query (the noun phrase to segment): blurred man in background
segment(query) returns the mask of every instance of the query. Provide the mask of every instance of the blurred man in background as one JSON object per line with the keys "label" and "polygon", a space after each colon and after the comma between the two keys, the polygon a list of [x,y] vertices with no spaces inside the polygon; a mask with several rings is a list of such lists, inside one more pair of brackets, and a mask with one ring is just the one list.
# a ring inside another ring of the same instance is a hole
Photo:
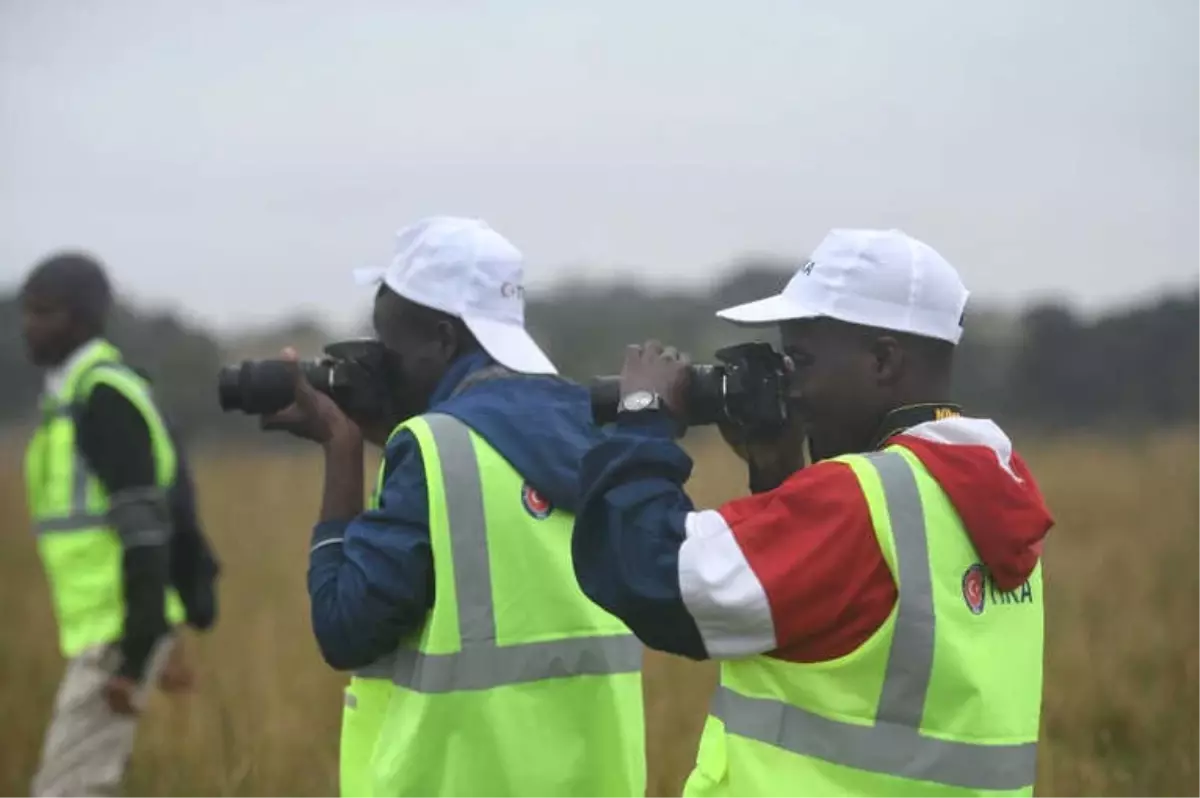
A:
{"label": "blurred man in background", "polygon": [[104,269],[88,255],[63,252],[35,266],[21,289],[24,335],[31,361],[46,371],[40,423],[26,451],[26,481],[29,506],[58,621],[60,649],[67,662],[33,786],[34,795],[116,795],[135,741],[136,717],[144,704],[147,685],[156,681],[166,691],[187,689],[193,680],[177,641],[177,627],[188,620],[187,608],[172,584],[171,546],[175,515],[189,524],[190,481],[176,494],[181,454],[163,420],[146,380],[123,362],[120,352],[103,337],[113,297]]}
{"label": "blurred man in background", "polygon": [[363,432],[326,395],[316,392],[296,370],[296,404],[262,422],[323,443],[325,482],[320,520],[312,535],[309,581],[314,632],[325,659],[334,669],[355,671],[346,691],[341,752],[343,795],[637,795],[644,785],[638,643],[621,621],[589,602],[574,579],[569,551],[581,456],[597,439],[587,390],[564,380],[524,328],[523,257],[509,241],[478,220],[435,216],[400,231],[391,266],[359,276],[378,287],[373,324],[394,365],[397,419],[367,428],[367,437],[387,446],[369,508],[363,509]]}
{"label": "blurred man in background", "polygon": [[[747,441],[731,428],[722,431],[749,466],[753,494],[713,510],[696,510],[682,489],[693,463],[672,439],[686,414],[687,358],[654,342],[629,350],[623,370],[619,431],[587,452],[581,477],[584,496],[574,533],[574,565],[585,594],[628,623],[647,646],[698,660],[721,660],[720,681],[685,795],[1032,794],[1042,691],[1043,611],[1041,546],[1052,521],[1033,478],[1007,436],[990,420],[964,417],[948,400],[952,360],[968,295],[955,270],[928,246],[895,230],[833,230],[779,295],[718,313],[736,323],[779,326],[800,414],[779,440]],[[814,464],[802,467],[805,433]]]}

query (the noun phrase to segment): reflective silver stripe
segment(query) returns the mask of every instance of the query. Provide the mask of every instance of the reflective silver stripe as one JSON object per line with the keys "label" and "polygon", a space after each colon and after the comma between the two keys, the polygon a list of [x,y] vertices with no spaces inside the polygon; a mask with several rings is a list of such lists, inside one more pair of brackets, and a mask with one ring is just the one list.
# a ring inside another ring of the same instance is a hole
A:
{"label": "reflective silver stripe", "polygon": [[835,721],[771,699],[748,698],[721,687],[714,700],[714,714],[724,722],[728,732],[782,748],[795,753],[852,768],[973,789],[1014,790],[1033,784],[1036,767],[1036,743],[989,746],[939,740],[923,736],[914,728],[882,724],[862,726]]}
{"label": "reflective silver stripe", "polygon": [[936,620],[933,601],[924,509],[914,473],[902,456],[893,451],[867,455],[880,476],[895,546],[900,585],[897,616],[877,716],[878,721],[914,728],[920,728],[933,665]]}
{"label": "reflective silver stripe", "polygon": [[880,476],[895,543],[900,585],[896,622],[875,725],[869,726],[839,722],[773,699],[747,698],[722,685],[713,699],[713,714],[723,721],[729,733],[760,741],[802,755],[857,769],[974,789],[1013,790],[1034,784],[1036,769],[1036,744],[990,745],[945,741],[922,735],[920,727],[932,672],[935,631],[935,618],[924,513],[916,477],[906,460],[896,452],[883,452],[866,455]]}
{"label": "reflective silver stripe", "polygon": [[561,678],[591,675],[599,676],[639,671],[641,664],[641,646],[631,634],[603,637],[585,637],[506,646],[493,646],[469,648],[455,654],[431,655],[407,649],[398,652],[395,682],[400,685],[425,694],[475,690]]}
{"label": "reflective silver stripe", "polygon": [[108,522],[105,516],[97,514],[83,514],[60,517],[42,519],[34,523],[35,530],[38,535],[93,530],[99,527],[105,527]]}
{"label": "reflective silver stripe", "polygon": [[641,645],[632,634],[582,637],[504,646],[497,645],[485,509],[478,464],[467,427],[454,418],[441,414],[424,415],[438,449],[447,508],[461,644],[460,651],[452,654],[426,654],[404,646],[363,671],[375,671],[389,658],[395,663],[391,674],[394,684],[422,693],[439,693],[490,688],[567,677],[638,672],[641,664]]}
{"label": "reflective silver stripe", "polygon": [[452,555],[459,630],[462,650],[495,645],[496,631],[483,489],[477,460],[467,427],[455,418],[441,414],[429,414],[426,419],[437,448],[441,469]]}
{"label": "reflective silver stripe", "polygon": [[69,514],[65,516],[43,518],[34,522],[34,529],[37,536],[54,533],[63,533],[92,530],[108,525],[107,518],[102,514],[88,512],[87,492],[90,469],[76,446],[72,455],[72,482]]}
{"label": "reflective silver stripe", "polygon": [[368,665],[354,671],[354,675],[363,678],[391,679],[396,667],[396,652],[394,651],[381,657]]}

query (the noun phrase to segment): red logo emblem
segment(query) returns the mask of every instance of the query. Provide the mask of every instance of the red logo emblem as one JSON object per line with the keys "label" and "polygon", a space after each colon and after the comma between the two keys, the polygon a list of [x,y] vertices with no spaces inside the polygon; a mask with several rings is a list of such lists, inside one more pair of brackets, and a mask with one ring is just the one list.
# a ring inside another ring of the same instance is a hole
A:
{"label": "red logo emblem", "polygon": [[527,512],[532,516],[540,520],[548,517],[553,511],[553,507],[550,501],[544,497],[526,482],[522,488],[522,503]]}
{"label": "red logo emblem", "polygon": [[979,616],[984,610],[986,598],[985,589],[985,576],[983,566],[977,563],[970,566],[964,573],[962,580],[962,591],[965,602],[972,613]]}

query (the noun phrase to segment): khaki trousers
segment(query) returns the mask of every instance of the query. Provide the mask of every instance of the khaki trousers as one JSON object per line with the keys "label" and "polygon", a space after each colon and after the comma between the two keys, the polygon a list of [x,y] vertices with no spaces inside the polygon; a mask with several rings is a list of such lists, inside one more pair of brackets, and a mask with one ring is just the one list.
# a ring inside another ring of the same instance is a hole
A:
{"label": "khaki trousers", "polygon": [[[45,736],[39,768],[32,784],[32,796],[111,796],[120,794],[125,771],[133,750],[138,716],[119,715],[110,709],[104,696],[104,686],[116,669],[118,656],[114,645],[92,647],[68,661],[55,701],[53,715]],[[142,685],[135,699],[135,707],[144,707],[149,687],[155,684],[177,638],[170,633],[162,639],[151,656]]]}

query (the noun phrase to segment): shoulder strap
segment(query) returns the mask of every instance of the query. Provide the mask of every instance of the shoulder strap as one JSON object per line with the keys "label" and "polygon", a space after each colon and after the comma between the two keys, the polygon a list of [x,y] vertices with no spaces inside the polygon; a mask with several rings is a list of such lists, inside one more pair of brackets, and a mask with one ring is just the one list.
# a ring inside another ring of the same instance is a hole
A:
{"label": "shoulder strap", "polygon": [[149,384],[140,373],[123,362],[106,360],[93,363],[86,368],[75,378],[75,395],[74,400],[78,402],[78,395],[84,387],[89,385],[95,380],[96,376],[106,371],[120,376],[119,378],[132,378],[142,385],[149,392]]}
{"label": "shoulder strap", "polygon": [[171,454],[168,466],[159,465],[174,473],[178,471],[179,452],[175,433],[159,405],[151,384],[141,372],[121,361],[101,361],[91,365],[81,372],[75,380],[70,401],[72,414],[77,418],[82,409],[85,392],[101,382],[116,390],[142,414],[150,432],[152,448],[157,452],[155,425],[159,427],[169,445]]}

